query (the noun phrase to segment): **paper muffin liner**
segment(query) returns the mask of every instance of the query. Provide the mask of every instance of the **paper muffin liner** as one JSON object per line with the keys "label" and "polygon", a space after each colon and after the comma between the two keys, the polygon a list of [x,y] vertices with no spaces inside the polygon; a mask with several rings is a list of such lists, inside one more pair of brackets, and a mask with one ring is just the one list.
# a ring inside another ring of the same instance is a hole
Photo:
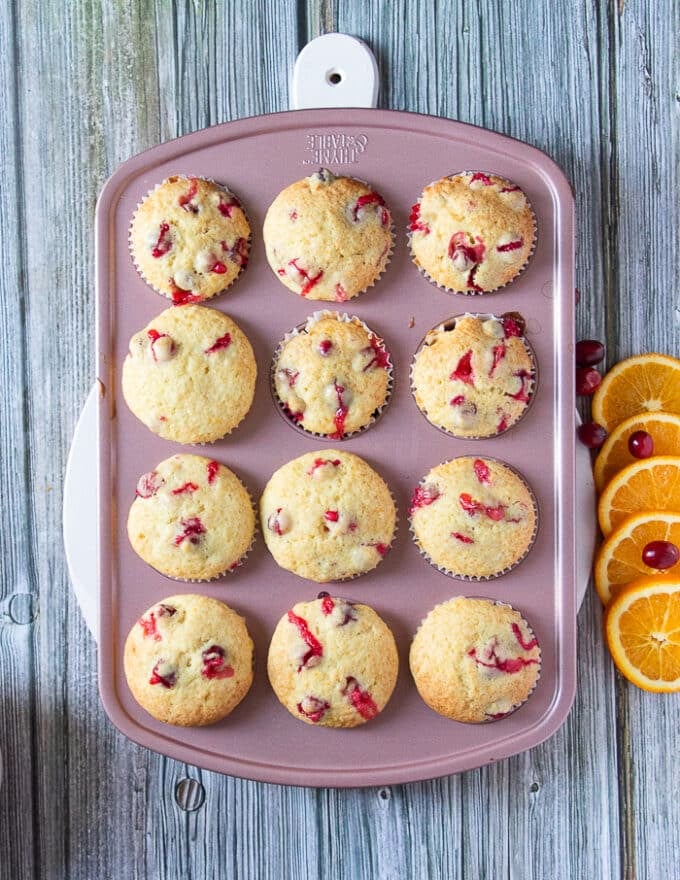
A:
{"label": "paper muffin liner", "polygon": [[[270,366],[270,392],[278,413],[290,427],[305,436],[328,442],[343,442],[365,432],[375,424],[391,401],[394,383],[394,367],[391,354],[382,337],[376,333],[362,320],[356,316],[329,310],[320,310],[311,314],[304,323],[299,324],[286,333],[275,349]],[[318,321],[326,318],[330,318],[359,326],[370,336],[374,337],[378,344],[383,347],[388,356],[389,366],[387,370],[387,387],[384,402],[372,412],[369,422],[353,431],[345,433],[340,437],[308,430],[294,420],[289,413],[286,406],[278,396],[275,378],[279,359],[287,343],[292,339],[304,333]]]}
{"label": "paper muffin liner", "polygon": [[259,523],[259,511],[250,491],[238,474],[222,462],[218,463],[227,468],[237,479],[247,494],[254,517],[253,533],[249,544],[238,560],[225,569],[216,574],[202,578],[185,578],[171,575],[157,568],[142,558],[137,552],[129,541],[131,548],[141,560],[153,570],[167,579],[177,583],[193,583],[197,584],[214,582],[235,574],[246,562],[256,542]]}
{"label": "paper muffin liner", "polygon": [[[381,566],[392,548],[400,525],[399,508],[392,490],[387,482],[378,471],[375,471],[381,479],[387,488],[392,501],[395,517],[393,531],[389,543],[383,543],[386,548],[384,553],[377,550],[379,558],[375,566],[364,571],[356,572],[352,574],[326,581],[318,581],[307,577],[289,569],[285,569],[278,562],[269,548],[266,541],[263,536],[265,545],[268,551],[276,565],[286,571],[290,571],[298,577],[307,582],[322,588],[320,592],[326,593],[325,587],[348,582],[372,573]],[[353,601],[346,597],[337,597],[347,599],[347,601]],[[266,527],[262,523],[262,530]],[[315,598],[321,598],[319,595]]]}
{"label": "paper muffin liner", "polygon": [[[500,459],[486,455],[482,456],[464,455],[441,462],[439,466],[446,464],[459,458],[479,458],[499,464],[511,471],[527,491],[532,502],[532,507],[534,514],[534,527],[524,552],[510,565],[490,575],[471,575],[453,571],[434,561],[421,545],[413,525],[413,514],[409,512],[409,529],[413,541],[422,557],[435,569],[448,577],[468,583],[482,583],[495,580],[508,574],[516,568],[527,558],[535,543],[539,527],[539,508],[535,493],[525,478],[515,467]],[[417,485],[422,485],[425,477]]]}
{"label": "paper muffin liner", "polygon": [[[289,287],[281,281],[276,270],[267,259],[268,264],[277,278],[284,287],[292,293],[300,297],[310,301],[330,304],[334,302],[340,305],[353,300],[370,290],[382,277],[390,264],[394,250],[396,235],[395,225],[390,207],[385,203],[390,218],[389,229],[389,243],[383,266],[380,270],[368,284],[344,300],[329,300],[315,299],[314,295],[308,294],[303,297],[300,292]],[[382,197],[381,193],[374,189],[371,183],[360,178],[349,175],[341,175],[334,175],[335,178],[345,178],[354,180],[365,185]],[[322,167],[319,171],[325,171]]]}
{"label": "paper muffin liner", "polygon": [[[481,296],[501,291],[514,282],[523,274],[531,261],[535,252],[538,235],[538,229],[535,212],[525,193],[522,188],[532,220],[533,232],[532,245],[524,263],[518,269],[515,275],[503,284],[488,290],[456,290],[445,285],[438,281],[429,274],[425,268],[418,263],[412,248],[412,240],[413,232],[410,228],[410,221],[406,233],[407,243],[412,262],[426,279],[435,286],[447,294],[458,294],[466,296]],[[487,171],[477,170],[458,171],[446,176],[448,178],[478,173],[491,174],[501,178],[509,184],[516,186],[512,181],[502,175]],[[423,192],[427,187],[437,183],[438,179],[425,185],[414,205],[420,206]]]}
{"label": "paper muffin liner", "polygon": [[128,251],[137,272],[144,282],[153,290],[173,303],[172,295],[162,290],[150,281],[137,261],[135,257],[132,239],[132,231],[133,223],[138,211],[146,199],[171,180],[179,179],[188,181],[193,179],[202,180],[217,186],[229,195],[236,199],[248,223],[250,231],[247,241],[246,263],[228,284],[214,293],[207,296],[198,295],[197,299],[189,301],[197,304],[204,303],[221,295],[233,286],[236,281],[240,279],[248,266],[252,244],[252,224],[240,197],[225,185],[208,176],[202,175],[190,175],[178,173],[165,178],[150,189],[137,204],[130,221],[128,229]]}
{"label": "paper muffin liner", "polygon": [[[538,686],[542,672],[542,660],[543,654],[541,646],[532,627],[521,612],[510,603],[484,596],[466,595],[462,596],[450,597],[455,598],[472,599],[487,602],[493,605],[508,608],[519,615],[531,639],[536,639],[539,650],[535,681],[525,697],[520,701],[512,705],[510,709],[496,717],[490,716],[483,720],[477,721],[471,721],[460,719],[451,719],[463,724],[476,725],[494,724],[511,716],[529,700]],[[427,617],[435,608],[449,600],[436,604],[420,622],[415,633],[419,631]]]}
{"label": "paper muffin liner", "polygon": [[[412,396],[418,410],[427,423],[445,435],[458,439],[475,441],[480,440],[492,440],[505,435],[522,421],[533,406],[539,383],[539,373],[538,362],[533,347],[524,334],[526,327],[526,321],[520,313],[510,312],[499,314],[466,312],[461,314],[452,316],[439,323],[427,331],[412,356],[409,368],[409,385]],[[427,338],[431,333],[437,330],[455,326],[455,322],[466,317],[501,321],[505,317],[519,318],[523,326],[523,332],[520,338],[533,364],[532,375],[532,385],[528,401],[519,417],[502,431],[486,435],[459,434],[433,422],[417,402],[413,374],[416,358],[426,344]]]}

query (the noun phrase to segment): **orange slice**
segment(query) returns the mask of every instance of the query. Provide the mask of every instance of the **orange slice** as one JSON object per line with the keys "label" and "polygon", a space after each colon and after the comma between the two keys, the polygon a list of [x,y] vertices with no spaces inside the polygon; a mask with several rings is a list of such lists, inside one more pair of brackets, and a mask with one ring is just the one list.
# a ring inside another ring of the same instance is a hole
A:
{"label": "orange slice", "polygon": [[680,456],[652,456],[646,459],[637,460],[613,476],[600,496],[598,507],[598,516],[601,529],[604,535],[608,536],[625,518],[635,513],[645,511],[673,511],[680,512]]}
{"label": "orange slice", "polygon": [[640,413],[661,411],[680,415],[680,360],[666,355],[651,353],[625,359],[617,364],[605,375],[592,400],[592,418],[609,432],[626,419]]}
{"label": "orange slice", "polygon": [[[595,586],[600,598],[605,605],[628,583],[644,575],[649,575],[655,572],[642,561],[642,553],[645,546],[652,541],[668,541],[680,547],[680,512],[653,511],[635,514],[622,521],[601,545],[596,555],[594,569]],[[667,571],[668,574],[680,574],[680,563]]]}
{"label": "orange slice", "polygon": [[609,605],[605,617],[605,637],[614,661],[620,672],[630,681],[644,690],[658,692],[671,692],[680,691],[680,576],[656,575],[637,579],[622,589]]}
{"label": "orange slice", "polygon": [[603,445],[595,460],[593,469],[596,488],[599,493],[613,475],[627,465],[637,460],[628,450],[628,441],[631,435],[637,431],[646,431],[653,438],[655,455],[680,455],[680,414],[660,413],[647,413],[630,417],[615,427]]}

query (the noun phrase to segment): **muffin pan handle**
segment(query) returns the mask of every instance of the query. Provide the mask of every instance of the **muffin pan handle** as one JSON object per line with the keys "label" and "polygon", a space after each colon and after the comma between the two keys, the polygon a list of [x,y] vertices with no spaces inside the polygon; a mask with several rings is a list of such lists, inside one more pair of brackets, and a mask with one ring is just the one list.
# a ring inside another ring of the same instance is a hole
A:
{"label": "muffin pan handle", "polygon": [[379,82],[377,62],[370,48],[363,42],[355,37],[338,33],[330,33],[315,38],[302,49],[295,62],[291,90],[291,107],[297,109],[358,107],[371,108],[377,105]]}

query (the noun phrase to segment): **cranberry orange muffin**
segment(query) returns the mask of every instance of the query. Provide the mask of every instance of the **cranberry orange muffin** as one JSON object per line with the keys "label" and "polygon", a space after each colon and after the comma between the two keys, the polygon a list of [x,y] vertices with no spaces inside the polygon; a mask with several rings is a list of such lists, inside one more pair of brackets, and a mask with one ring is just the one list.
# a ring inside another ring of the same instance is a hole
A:
{"label": "cranberry orange muffin", "polygon": [[265,488],[260,501],[260,515],[263,534],[268,548],[279,566],[308,579],[322,583],[354,577],[375,568],[387,552],[393,539],[396,522],[396,508],[389,489],[380,476],[362,459],[352,453],[326,450],[305,454],[283,465],[271,477]]}
{"label": "cranberry orange muffin", "polygon": [[518,186],[498,175],[481,172],[466,172],[443,178],[428,185],[411,211],[409,229],[410,243],[413,261],[435,283],[446,290],[470,294],[491,292],[509,283],[522,271],[532,253],[535,237],[534,215],[525,195]]}
{"label": "cranberry orange muffin", "polygon": [[127,527],[129,540],[136,553],[156,570],[172,578],[199,581],[210,580],[239,567],[252,545],[255,526],[255,514],[249,493],[233,472],[218,462],[202,456],[178,454],[158,464],[156,468],[140,477],[136,490],[136,497],[129,511]]}
{"label": "cranberry orange muffin", "polygon": [[162,722],[183,726],[200,726],[214,723],[229,715],[247,693],[253,681],[253,646],[244,619],[222,602],[202,595],[187,594],[168,597],[149,608],[133,626],[126,640],[124,651],[124,671],[131,692],[138,703],[151,715]]}
{"label": "cranberry orange muffin", "polygon": [[273,389],[287,418],[305,430],[337,439],[366,427],[372,423],[387,400],[391,383],[391,360],[382,340],[357,318],[324,311],[311,316],[302,330],[289,334],[279,347],[272,368]]}
{"label": "cranberry orange muffin", "polygon": [[323,593],[317,600],[298,603],[281,618],[272,637],[268,657],[268,673],[271,685],[280,701],[292,715],[309,724],[326,727],[349,728],[360,725],[376,717],[385,707],[394,689],[398,670],[398,655],[392,632],[372,608]]}
{"label": "cranberry orange muffin", "polygon": [[132,337],[122,371],[122,391],[129,408],[151,431],[166,439],[182,443],[208,443],[225,436],[241,422],[250,409],[254,395],[257,369],[251,343],[235,322],[220,311],[202,306],[187,305],[167,309]]}
{"label": "cranberry orange muffin", "polygon": [[229,287],[248,263],[250,226],[238,199],[226,188],[209,180],[176,175],[167,179],[148,194],[137,208],[130,228],[130,248],[135,264],[145,281],[176,304],[202,301],[212,297]]}
{"label": "cranberry orange muffin", "polygon": [[495,721],[504,718],[525,702],[533,691],[540,675],[541,650],[531,629],[519,612],[507,605],[484,599],[457,597],[436,606],[420,625],[410,648],[410,667],[418,692],[427,705],[441,715],[454,720],[472,723]]}
{"label": "cranberry orange muffin", "polygon": [[292,291],[308,299],[343,302],[358,295],[376,281],[387,265],[393,242],[390,214],[381,196],[363,181],[348,177],[337,177],[324,168],[317,173],[291,184],[278,195],[268,210],[264,221],[263,234],[268,262],[282,283]]}
{"label": "cranberry orange muffin", "polygon": [[506,573],[526,556],[534,541],[537,524],[536,502],[528,486],[512,468],[496,460],[463,456],[434,467],[414,491],[410,509],[412,533],[421,551],[431,563],[445,573],[461,579],[488,579]]}
{"label": "cranberry orange muffin", "polygon": [[470,438],[490,437],[504,432],[523,416],[533,396],[536,372],[534,358],[523,336],[523,322],[519,316],[471,315],[467,314],[443,323],[429,332],[413,361],[411,375],[412,389],[417,405],[430,422],[457,437]]}

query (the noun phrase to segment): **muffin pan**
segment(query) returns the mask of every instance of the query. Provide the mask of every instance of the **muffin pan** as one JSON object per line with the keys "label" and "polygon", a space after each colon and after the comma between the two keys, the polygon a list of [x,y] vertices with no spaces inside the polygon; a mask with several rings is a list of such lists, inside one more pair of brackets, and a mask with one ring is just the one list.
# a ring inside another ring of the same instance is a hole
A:
{"label": "muffin pan", "polygon": [[[232,122],[180,138],[134,157],[113,173],[100,196],[96,220],[98,314],[100,566],[99,681],[104,708],[118,728],[131,739],[170,757],[209,769],[263,781],[303,785],[360,786],[420,780],[472,768],[527,749],[553,734],[566,718],[575,692],[576,588],[574,578],[573,200],[566,178],[548,157],[523,143],[469,125],[402,112],[357,109],[296,111]],[[398,504],[399,520],[393,547],[375,571],[327,590],[373,607],[395,634],[401,659],[397,688],[383,714],[352,732],[317,729],[290,716],[274,696],[266,676],[267,647],[277,621],[295,603],[316,597],[322,587],[277,568],[259,533],[249,558],[233,575],[186,590],[220,598],[245,617],[255,644],[255,682],[245,701],[224,721],[206,728],[177,728],[154,721],[134,701],[123,674],[123,643],[131,626],[147,607],[178,588],[139,559],[128,544],[125,522],[139,476],[178,451],[207,453],[236,472],[256,499],[277,467],[302,454],[336,445],[361,456],[385,478]],[[183,446],[152,435],[130,412],[121,396],[121,370],[130,337],[166,307],[168,302],[141,279],[130,257],[127,238],[131,218],[142,196],[172,173],[213,178],[238,192],[253,228],[250,264],[230,289],[206,304],[231,315],[251,340],[259,369],[253,408],[234,433],[206,448]],[[280,417],[270,391],[270,362],[282,337],[320,307],[285,289],[267,266],[261,228],[268,205],[284,187],[321,167],[371,181],[383,195],[392,213],[397,238],[391,260],[379,282],[349,303],[323,306],[356,315],[387,341],[394,366],[394,385],[389,406],[370,429],[342,441],[304,436]],[[489,440],[453,439],[426,422],[413,400],[408,373],[413,355],[428,329],[470,309],[470,297],[439,291],[411,263],[406,234],[410,209],[428,181],[471,167],[494,171],[516,182],[528,196],[537,219],[538,237],[533,258],[517,280],[474,304],[477,312],[521,313],[541,378],[530,410],[511,431]],[[435,605],[457,595],[474,595],[510,603],[529,621],[542,647],[542,675],[532,698],[509,718],[485,725],[466,725],[440,718],[421,701],[408,671],[408,647],[420,621]],[[469,584],[439,573],[420,554],[409,533],[407,512],[414,487],[433,466],[462,454],[498,458],[515,467],[531,485],[539,506],[539,526],[535,544],[522,564],[494,581]]]}

